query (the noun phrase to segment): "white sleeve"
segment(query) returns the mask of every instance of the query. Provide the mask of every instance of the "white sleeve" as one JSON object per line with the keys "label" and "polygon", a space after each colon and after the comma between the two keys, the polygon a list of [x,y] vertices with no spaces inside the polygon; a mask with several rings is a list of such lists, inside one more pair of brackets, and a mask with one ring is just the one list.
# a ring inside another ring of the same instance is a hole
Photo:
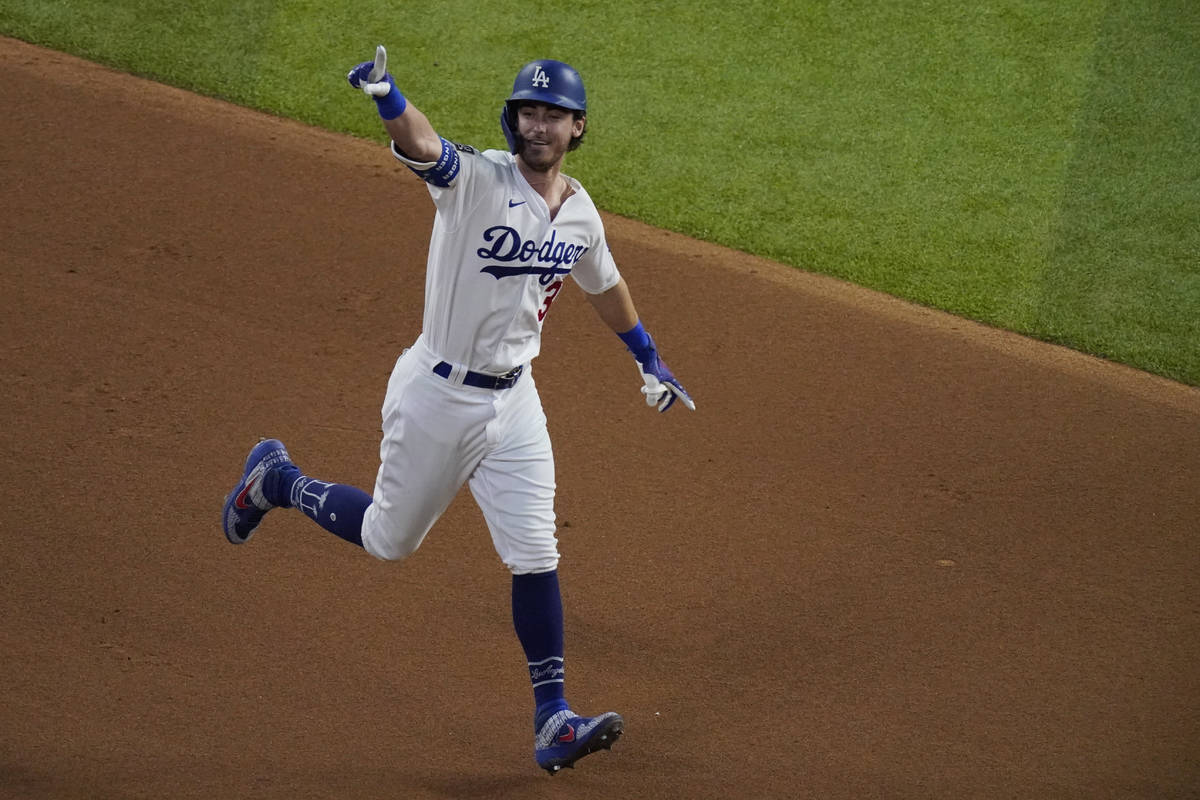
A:
{"label": "white sleeve", "polygon": [[617,285],[621,277],[606,241],[602,235],[599,247],[589,248],[584,255],[572,268],[571,276],[579,287],[588,294],[600,294]]}
{"label": "white sleeve", "polygon": [[392,155],[424,181],[438,209],[446,215],[452,227],[465,216],[467,199],[474,193],[470,190],[476,181],[477,165],[481,155],[471,146],[454,143],[442,137],[442,153],[438,160],[430,162],[415,161],[407,157],[392,141],[390,145]]}

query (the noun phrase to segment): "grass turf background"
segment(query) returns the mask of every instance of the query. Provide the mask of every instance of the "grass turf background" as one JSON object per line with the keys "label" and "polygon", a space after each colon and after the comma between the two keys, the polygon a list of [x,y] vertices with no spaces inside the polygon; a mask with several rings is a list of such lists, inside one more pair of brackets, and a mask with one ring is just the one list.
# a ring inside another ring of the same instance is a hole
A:
{"label": "grass turf background", "polygon": [[361,137],[385,141],[371,103],[345,85],[345,72],[383,42],[399,85],[447,137],[484,147],[502,146],[497,113],[520,64],[538,57],[560,57],[579,68],[589,89],[588,143],[568,163],[602,208],[1136,366],[1200,386],[1200,6],[1190,0],[947,2],[663,2],[643,5],[600,0],[477,3],[456,0],[420,7],[345,2],[213,0],[184,4],[138,0],[4,0],[0,5],[0,32],[175,85]]}

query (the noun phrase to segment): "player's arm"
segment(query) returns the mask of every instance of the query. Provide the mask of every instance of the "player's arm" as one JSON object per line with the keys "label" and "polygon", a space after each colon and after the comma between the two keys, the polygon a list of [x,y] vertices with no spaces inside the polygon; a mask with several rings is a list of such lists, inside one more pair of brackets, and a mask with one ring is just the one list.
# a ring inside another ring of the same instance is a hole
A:
{"label": "player's arm", "polygon": [[399,151],[414,161],[429,162],[435,161],[441,156],[443,149],[442,140],[423,113],[409,102],[405,111],[399,116],[393,119],[383,119],[384,126]]}
{"label": "player's arm", "polygon": [[584,294],[587,298],[603,322],[619,335],[632,329],[638,324],[638,315],[626,282],[622,277],[615,286],[598,294]]}
{"label": "player's arm", "polygon": [[660,358],[654,341],[641,323],[625,280],[621,278],[616,284],[607,290],[596,294],[585,294],[603,322],[609,326],[625,344],[634,357],[645,385],[641,388],[648,405],[657,406],[660,412],[665,411],[679,398],[690,411],[695,409],[694,402],[664,362]]}
{"label": "player's arm", "polygon": [[347,79],[352,86],[363,91],[374,99],[385,129],[403,155],[416,162],[436,162],[443,154],[442,140],[424,114],[406,99],[397,87],[392,76],[386,72],[386,51],[381,44],[377,48],[375,61],[360,63],[349,72]]}

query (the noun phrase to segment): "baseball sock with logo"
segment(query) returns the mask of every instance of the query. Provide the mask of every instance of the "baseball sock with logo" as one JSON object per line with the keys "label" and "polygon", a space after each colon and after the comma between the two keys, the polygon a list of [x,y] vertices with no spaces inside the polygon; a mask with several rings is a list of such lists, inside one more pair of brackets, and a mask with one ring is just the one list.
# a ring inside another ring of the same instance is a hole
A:
{"label": "baseball sock with logo", "polygon": [[324,529],[353,544],[362,547],[361,528],[365,512],[372,502],[372,497],[354,486],[324,482],[303,475],[294,465],[267,470],[263,480],[263,493],[265,498],[274,505],[286,508],[296,508],[319,524]]}
{"label": "baseball sock with logo", "polygon": [[564,689],[564,657],[563,614],[557,570],[547,572],[513,575],[512,590],[512,610],[515,630],[526,655],[534,693],[535,709],[535,732],[552,715],[567,708]]}

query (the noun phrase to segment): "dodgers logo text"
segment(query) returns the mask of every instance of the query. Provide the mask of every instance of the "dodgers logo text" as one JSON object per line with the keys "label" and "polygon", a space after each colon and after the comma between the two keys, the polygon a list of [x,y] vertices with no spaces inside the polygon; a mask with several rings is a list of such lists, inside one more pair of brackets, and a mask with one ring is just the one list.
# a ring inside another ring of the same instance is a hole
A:
{"label": "dodgers logo text", "polygon": [[[557,239],[557,231],[552,230],[549,238],[541,242],[524,239],[516,229],[508,226],[493,226],[483,232],[484,246],[477,249],[476,253],[479,258],[493,262],[480,270],[497,278],[526,274],[538,274],[547,280],[555,275],[568,274],[572,266],[588,251],[588,247]],[[504,266],[516,262],[515,266]]]}

